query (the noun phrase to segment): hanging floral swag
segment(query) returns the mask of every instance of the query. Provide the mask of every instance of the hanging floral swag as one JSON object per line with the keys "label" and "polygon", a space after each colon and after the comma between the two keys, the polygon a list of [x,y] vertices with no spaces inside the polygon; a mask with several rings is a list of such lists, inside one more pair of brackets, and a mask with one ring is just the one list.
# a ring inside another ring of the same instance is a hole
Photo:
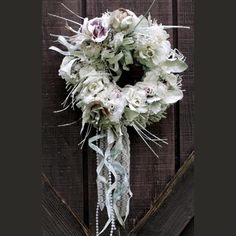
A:
{"label": "hanging floral swag", "polygon": [[[129,204],[132,193],[130,189],[130,143],[127,126],[133,127],[152,152],[157,155],[148,142],[158,145],[167,142],[147,130],[146,126],[152,123],[159,122],[164,116],[167,108],[183,98],[180,73],[187,69],[184,56],[176,49],[172,49],[166,29],[173,28],[189,28],[182,26],[169,26],[158,24],[156,20],[151,19],[149,8],[145,15],[138,16],[130,10],[121,8],[112,12],[104,12],[102,16],[91,19],[81,17],[62,4],[70,12],[84,21],[82,23],[51,14],[49,15],[65,20],[67,29],[73,32],[73,36],[52,35],[57,37],[57,41],[68,50],[64,51],[54,46],[49,48],[65,56],[59,70],[59,75],[65,80],[68,95],[63,104],[65,108],[61,112],[69,107],[82,109],[82,131],[87,123],[87,128],[84,140],[79,144],[83,145],[93,127],[97,130],[96,135],[88,140],[89,147],[97,153],[97,188],[98,198],[96,216],[96,235],[101,234],[111,224],[110,236],[116,228],[115,220],[124,226],[129,213]],[[142,66],[144,74],[140,80],[133,85],[127,84],[122,87],[118,85],[123,72],[128,71],[132,65]],[[106,207],[108,219],[103,228],[99,233],[98,214]],[[71,22],[79,26],[77,31],[67,24]]]}

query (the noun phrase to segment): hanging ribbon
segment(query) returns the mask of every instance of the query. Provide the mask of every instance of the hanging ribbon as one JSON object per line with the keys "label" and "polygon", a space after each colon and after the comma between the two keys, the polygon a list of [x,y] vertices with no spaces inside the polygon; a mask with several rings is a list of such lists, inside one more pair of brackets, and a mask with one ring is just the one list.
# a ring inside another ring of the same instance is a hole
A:
{"label": "hanging ribbon", "polygon": [[[121,127],[115,129],[109,128],[102,130],[100,134],[97,133],[94,137],[90,138],[88,143],[89,147],[95,151],[97,155],[97,170],[96,168],[97,176],[98,202],[98,206],[100,210],[103,210],[105,205],[107,211],[108,219],[104,227],[100,232],[97,229],[96,235],[99,235],[105,231],[111,223],[111,235],[115,227],[115,219],[124,227],[127,218],[129,213],[129,204],[132,193],[130,189],[129,179],[130,173],[130,145],[129,136],[126,128],[123,124]],[[97,213],[98,215],[98,208]]]}

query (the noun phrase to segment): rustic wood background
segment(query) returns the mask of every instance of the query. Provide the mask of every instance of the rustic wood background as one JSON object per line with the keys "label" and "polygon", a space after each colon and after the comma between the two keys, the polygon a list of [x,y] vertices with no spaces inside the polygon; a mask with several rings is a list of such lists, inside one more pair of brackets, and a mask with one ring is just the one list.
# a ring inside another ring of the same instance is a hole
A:
{"label": "rustic wood background", "polygon": [[[90,233],[95,231],[96,183],[95,162],[95,153],[86,147],[81,151],[77,144],[81,141],[80,124],[66,127],[58,127],[57,125],[71,122],[77,120],[81,112],[68,110],[58,114],[53,114],[53,111],[61,109],[61,103],[66,96],[64,81],[58,77],[58,69],[63,57],[47,48],[54,44],[55,38],[50,37],[50,33],[66,35],[65,22],[47,15],[51,13],[69,18],[76,19],[55,0],[43,0],[42,21],[43,47],[42,76],[42,161],[43,178],[45,182],[43,191],[49,192],[50,188],[54,189],[50,196],[55,198],[54,204],[58,206],[57,202],[58,198],[62,198],[67,207],[68,212],[64,212],[64,217],[68,222],[68,229],[72,228],[73,220],[67,220],[74,217],[82,221],[81,225]],[[150,126],[150,130],[162,138],[167,138],[169,144],[160,149],[156,150],[161,158],[157,160],[139,137],[134,130],[129,129],[131,144],[131,185],[133,196],[131,201],[130,212],[125,229],[119,229],[115,234],[120,235],[127,235],[143,217],[166,186],[169,181],[173,179],[176,173],[194,149],[194,112],[193,108],[194,102],[194,68],[193,57],[194,35],[194,5],[193,0],[157,0],[151,11],[152,16],[162,23],[168,25],[189,25],[191,29],[168,30],[171,36],[172,45],[177,48],[186,56],[189,67],[183,76],[184,99],[168,110],[167,118],[155,125]],[[111,11],[120,7],[127,8],[138,14],[143,14],[151,4],[152,0],[76,0],[62,0],[64,4],[82,16],[87,16],[91,18],[98,16],[107,9]],[[57,220],[50,222],[45,215],[44,220],[48,222],[42,230],[42,235],[46,236],[79,235],[85,235],[82,233],[65,233],[53,231],[53,225],[59,224]],[[189,223],[182,234],[187,236],[186,232],[192,232],[193,219],[189,219]],[[173,230],[168,236],[180,235]],[[63,214],[58,211],[56,214]]]}

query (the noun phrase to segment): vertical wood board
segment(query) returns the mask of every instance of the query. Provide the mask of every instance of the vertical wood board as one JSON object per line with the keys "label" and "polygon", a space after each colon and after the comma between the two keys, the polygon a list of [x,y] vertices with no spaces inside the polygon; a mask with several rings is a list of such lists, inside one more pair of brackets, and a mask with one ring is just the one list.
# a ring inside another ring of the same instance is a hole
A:
{"label": "vertical wood board", "polygon": [[[49,16],[48,13],[50,13],[70,18],[74,18],[56,0],[43,0],[42,5],[42,37],[43,35],[42,48],[43,52],[42,57],[42,171],[46,174],[50,181],[64,199],[79,216],[83,218],[83,172],[82,153],[77,144],[81,141],[80,134],[80,124],[66,127],[58,127],[58,125],[71,122],[77,120],[80,115],[77,111],[73,111],[70,109],[54,115],[53,111],[62,109],[61,103],[66,98],[67,94],[65,90],[65,82],[58,75],[58,70],[63,57],[57,53],[48,49],[51,45],[59,46],[55,41],[56,38],[50,36],[50,33],[64,35],[69,33],[65,28],[65,21]],[[80,1],[76,0],[68,0],[62,2],[75,11],[79,12]]]}
{"label": "vertical wood board", "polygon": [[183,100],[179,104],[179,119],[180,141],[180,164],[182,164],[194,148],[194,0],[177,0],[177,10],[178,12],[177,17],[177,21],[179,25],[191,26],[190,29],[178,29],[178,48],[186,57],[186,61],[189,67],[183,74],[183,88],[185,91]]}

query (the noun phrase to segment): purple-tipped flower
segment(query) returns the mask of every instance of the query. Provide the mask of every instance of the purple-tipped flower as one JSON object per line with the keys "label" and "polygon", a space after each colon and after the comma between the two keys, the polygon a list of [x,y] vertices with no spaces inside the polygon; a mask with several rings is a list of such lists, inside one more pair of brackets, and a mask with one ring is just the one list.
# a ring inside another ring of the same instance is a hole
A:
{"label": "purple-tipped flower", "polygon": [[109,19],[105,17],[97,18],[99,17],[92,19],[88,21],[88,27],[87,25],[88,30],[91,35],[91,39],[95,42],[101,42],[105,40],[107,38],[109,30]]}

